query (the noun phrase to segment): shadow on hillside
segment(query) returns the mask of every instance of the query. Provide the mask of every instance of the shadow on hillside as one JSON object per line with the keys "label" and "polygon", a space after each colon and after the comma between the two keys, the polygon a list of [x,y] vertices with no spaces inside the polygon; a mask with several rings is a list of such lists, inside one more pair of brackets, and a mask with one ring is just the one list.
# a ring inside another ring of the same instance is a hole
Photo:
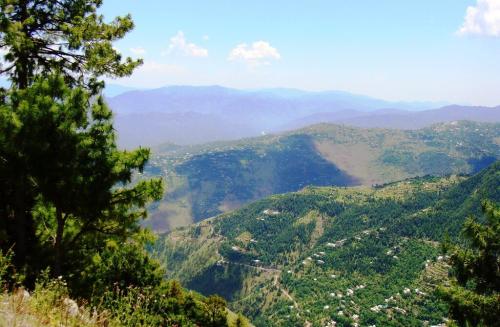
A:
{"label": "shadow on hillside", "polygon": [[189,289],[197,291],[206,296],[216,294],[224,297],[227,301],[231,301],[238,296],[239,291],[243,288],[243,284],[248,268],[236,265],[226,265],[222,266],[216,265],[212,265],[201,274],[193,278],[186,286]]}
{"label": "shadow on hillside", "polygon": [[467,160],[468,164],[471,165],[472,169],[472,173],[474,174],[486,168],[492,164],[497,161],[497,158],[493,156],[483,156],[485,157],[478,158],[474,158]]}
{"label": "shadow on hillside", "polygon": [[278,164],[277,170],[278,180],[279,181],[273,191],[275,193],[282,193],[296,191],[307,186],[353,186],[361,184],[360,180],[355,177],[350,175],[343,171],[334,164],[323,157],[318,151],[311,136],[302,134],[289,136],[281,141],[282,149],[272,152],[275,157]]}
{"label": "shadow on hillside", "polygon": [[[184,176],[188,179],[188,186],[184,191],[176,193],[176,197],[188,195],[191,200],[191,211],[193,215],[194,221],[199,221],[222,213],[227,203],[245,204],[275,194],[297,191],[307,186],[352,186],[361,184],[359,180],[341,170],[331,162],[322,157],[317,150],[310,136],[306,135],[291,135],[280,139],[276,142],[271,144],[203,154],[194,157],[188,161],[176,167],[177,174]],[[170,196],[171,201],[175,201],[174,197]]]}

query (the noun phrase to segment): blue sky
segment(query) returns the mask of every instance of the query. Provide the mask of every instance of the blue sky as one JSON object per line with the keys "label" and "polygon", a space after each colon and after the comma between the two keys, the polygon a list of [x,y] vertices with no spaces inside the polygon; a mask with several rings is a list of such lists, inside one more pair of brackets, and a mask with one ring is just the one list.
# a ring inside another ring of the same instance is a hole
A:
{"label": "blue sky", "polygon": [[112,81],[116,84],[146,88],[177,84],[190,85],[220,85],[239,88],[285,87],[312,90],[342,90],[392,100],[425,100],[486,105],[500,105],[500,0],[424,0],[412,1],[390,0],[365,1],[333,0],[286,1],[276,0],[259,1],[183,0],[105,0],[101,11],[108,20],[117,15],[131,13],[137,26],[125,39],[116,43],[116,47],[125,55],[144,58],[145,64],[130,78]]}

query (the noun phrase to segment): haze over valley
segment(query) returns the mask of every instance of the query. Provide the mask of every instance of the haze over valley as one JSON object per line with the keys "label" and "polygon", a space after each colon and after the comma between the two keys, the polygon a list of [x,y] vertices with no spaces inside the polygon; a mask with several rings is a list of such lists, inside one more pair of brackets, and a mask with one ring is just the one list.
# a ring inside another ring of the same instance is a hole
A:
{"label": "haze over valley", "polygon": [[500,0],[421,0],[417,1],[267,0],[237,1],[161,0],[0,0],[0,305],[0,327],[400,327],[500,327]]}
{"label": "haze over valley", "polygon": [[150,90],[125,90],[107,100],[115,112],[119,143],[126,148],[141,146],[156,146],[162,143],[173,143],[182,145],[206,143],[215,141],[230,140],[292,130],[319,123],[332,123],[371,128],[376,127],[385,128],[416,129],[429,126],[436,123],[466,120],[481,122],[500,122],[500,107],[465,106],[431,102],[392,102],[338,91],[318,92],[309,92],[292,89],[265,89],[254,91],[247,91],[214,86],[173,86]]}

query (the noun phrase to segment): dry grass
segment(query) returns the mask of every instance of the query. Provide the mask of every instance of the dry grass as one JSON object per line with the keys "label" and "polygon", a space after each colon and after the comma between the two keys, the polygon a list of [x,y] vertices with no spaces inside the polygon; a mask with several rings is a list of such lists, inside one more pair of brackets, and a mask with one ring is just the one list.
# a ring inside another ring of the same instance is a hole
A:
{"label": "dry grass", "polygon": [[343,171],[354,177],[358,178],[363,185],[370,185],[380,183],[383,181],[383,176],[380,175],[378,170],[374,169],[376,161],[381,152],[372,148],[367,144],[360,143],[356,144],[336,144],[330,141],[316,141],[315,144],[316,149],[325,159],[334,164]]}
{"label": "dry grass", "polygon": [[76,306],[72,309],[70,303],[75,303],[65,297],[59,297],[53,289],[38,290],[30,294],[21,288],[12,293],[4,293],[0,295],[0,326],[3,327],[59,327],[63,326],[70,327],[92,327],[117,326],[119,325],[112,321],[106,313],[102,313],[93,312],[89,309],[81,305],[75,312]]}

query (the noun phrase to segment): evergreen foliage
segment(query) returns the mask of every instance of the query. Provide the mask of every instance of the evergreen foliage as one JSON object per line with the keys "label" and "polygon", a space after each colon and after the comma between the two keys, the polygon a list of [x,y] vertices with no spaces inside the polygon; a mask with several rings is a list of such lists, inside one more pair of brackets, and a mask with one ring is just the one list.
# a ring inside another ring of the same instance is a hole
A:
{"label": "evergreen foliage", "polygon": [[[158,179],[143,181],[133,186],[127,186],[134,170],[142,171],[149,155],[149,149],[140,149],[132,152],[117,150],[110,112],[102,98],[90,105],[90,94],[82,88],[70,89],[58,75],[36,80],[34,84],[23,90],[15,89],[8,93],[0,108],[3,123],[2,136],[2,152],[6,159],[5,166],[22,160],[23,166],[12,167],[29,177],[31,191],[35,197],[33,222],[37,246],[45,251],[56,275],[77,271],[92,249],[102,248],[107,238],[122,242],[139,230],[137,219],[146,216],[144,205],[149,201],[160,198],[162,193],[162,181]],[[82,255],[78,250],[83,248],[88,252]]]}
{"label": "evergreen foliage", "polygon": [[102,84],[97,78],[103,75],[113,77],[118,77],[130,75],[135,67],[142,63],[142,60],[123,59],[120,53],[112,47],[112,42],[122,38],[134,27],[133,22],[130,16],[118,17],[111,23],[104,22],[104,17],[96,12],[102,4],[102,0],[67,0],[49,1],[27,0],[0,0],[0,47],[7,52],[5,56],[6,64],[1,68],[0,72],[9,76],[13,83],[21,89],[28,87],[34,80],[36,75],[44,76],[56,71],[62,74],[70,85],[85,85],[96,91]]}
{"label": "evergreen foliage", "polygon": [[[2,229],[6,235],[2,249],[14,245],[14,261],[17,266],[27,270],[29,280],[33,281],[33,271],[47,263],[38,261],[49,253],[55,275],[65,272],[62,263],[73,262],[71,257],[66,258],[66,246],[71,245],[71,249],[82,248],[79,242],[90,234],[117,235],[128,237],[130,232],[137,229],[137,218],[146,214],[141,208],[149,201],[161,196],[161,181],[155,180],[147,181],[133,187],[126,187],[134,171],[141,171],[149,157],[149,150],[143,149],[127,152],[117,150],[111,112],[98,95],[103,84],[98,78],[103,75],[114,77],[129,75],[140,62],[128,58],[123,61],[120,54],[112,48],[112,42],[123,37],[134,26],[129,16],[116,18],[112,23],[105,23],[102,15],[96,14],[103,1],[96,0],[64,1],[1,0],[0,5],[0,47],[6,52],[1,73],[7,74],[13,86],[1,96],[0,150],[1,194],[0,213],[4,216]],[[99,241],[93,245],[99,247]]]}
{"label": "evergreen foliage", "polygon": [[490,201],[483,201],[482,208],[485,219],[480,220],[472,215],[466,220],[462,231],[465,242],[462,246],[449,244],[445,244],[451,256],[450,260],[452,265],[452,285],[440,287],[441,296],[450,304],[450,316],[457,321],[460,326],[497,326],[500,310],[500,208]]}

